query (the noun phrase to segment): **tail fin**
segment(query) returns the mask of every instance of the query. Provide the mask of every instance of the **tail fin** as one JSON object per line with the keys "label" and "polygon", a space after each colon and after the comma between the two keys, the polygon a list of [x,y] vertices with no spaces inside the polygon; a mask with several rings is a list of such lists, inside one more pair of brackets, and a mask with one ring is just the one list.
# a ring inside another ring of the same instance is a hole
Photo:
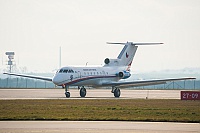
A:
{"label": "tail fin", "polygon": [[[118,64],[116,65],[123,66],[128,66],[127,70],[129,71],[134,57],[138,47],[138,45],[149,45],[164,44],[162,43],[136,43],[129,42],[125,43],[107,43],[110,44],[120,44],[125,45],[120,53],[117,58]],[[114,66],[115,66],[115,64],[111,64]]]}
{"label": "tail fin", "polygon": [[131,64],[137,50],[138,46],[132,45],[131,43],[127,42],[120,53],[117,58],[118,59],[120,60],[119,64],[121,65],[119,66],[131,66]]}

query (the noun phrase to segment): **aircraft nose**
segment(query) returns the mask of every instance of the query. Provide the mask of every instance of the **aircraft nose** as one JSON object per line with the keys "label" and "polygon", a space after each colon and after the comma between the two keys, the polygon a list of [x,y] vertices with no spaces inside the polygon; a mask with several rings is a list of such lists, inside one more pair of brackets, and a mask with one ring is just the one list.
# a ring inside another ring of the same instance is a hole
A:
{"label": "aircraft nose", "polygon": [[56,75],[52,78],[54,79],[52,80],[54,84],[58,85],[60,81],[59,78],[60,77]]}

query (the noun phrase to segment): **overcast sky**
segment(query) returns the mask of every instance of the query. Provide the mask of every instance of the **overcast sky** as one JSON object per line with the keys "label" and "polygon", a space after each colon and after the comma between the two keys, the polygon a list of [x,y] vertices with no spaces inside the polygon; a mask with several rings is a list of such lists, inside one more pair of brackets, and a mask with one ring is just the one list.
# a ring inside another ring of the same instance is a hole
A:
{"label": "overcast sky", "polygon": [[107,45],[106,42],[124,42],[128,41],[137,42],[164,42],[164,45],[154,46],[143,46],[139,47],[133,62],[131,70],[140,72],[147,71],[152,71],[168,69],[178,69],[200,67],[200,0],[0,0],[0,54],[1,58],[0,71],[2,72],[5,67],[7,58],[5,54],[6,51],[15,51],[15,60],[17,67],[27,67],[29,72],[51,72],[59,67],[59,47],[62,46],[62,66],[73,65],[85,65],[87,61],[89,65],[102,65],[105,58],[116,58],[123,47],[120,45]]}

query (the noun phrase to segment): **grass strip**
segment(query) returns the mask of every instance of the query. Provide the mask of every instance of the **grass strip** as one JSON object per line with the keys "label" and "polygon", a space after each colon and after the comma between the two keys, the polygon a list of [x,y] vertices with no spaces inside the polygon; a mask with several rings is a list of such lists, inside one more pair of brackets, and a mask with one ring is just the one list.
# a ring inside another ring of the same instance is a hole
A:
{"label": "grass strip", "polygon": [[200,123],[200,101],[186,101],[176,100],[168,99],[170,100],[160,99],[153,99],[149,100],[141,99],[79,99],[49,100],[43,99],[41,100],[0,100],[0,120],[63,120],[78,121],[82,120],[85,121],[89,120],[90,121],[107,121],[105,120],[114,121],[149,121],[178,122],[195,122]]}

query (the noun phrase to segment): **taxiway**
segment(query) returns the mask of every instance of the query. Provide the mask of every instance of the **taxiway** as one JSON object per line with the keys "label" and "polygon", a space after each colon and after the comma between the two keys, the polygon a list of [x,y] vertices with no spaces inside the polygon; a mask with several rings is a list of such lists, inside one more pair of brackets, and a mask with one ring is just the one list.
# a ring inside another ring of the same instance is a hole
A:
{"label": "taxiway", "polygon": [[164,133],[199,133],[200,131],[200,127],[198,123],[172,123],[164,122],[166,123],[160,122],[133,122],[111,121],[1,121],[0,124],[0,132],[11,133],[26,133],[34,132],[41,133],[39,132],[58,133],[66,132],[73,133],[122,133],[120,132],[127,133],[133,133],[131,132],[139,133],[143,132],[148,133],[157,133],[155,132]]}
{"label": "taxiway", "polygon": [[[66,98],[64,94],[65,89],[59,89],[61,88],[57,89],[0,89],[0,99],[45,99],[62,99]],[[123,99],[147,99],[145,98],[152,99],[180,99],[180,90],[133,90],[121,89],[121,94],[120,98]],[[110,99],[114,98],[113,94],[110,89],[87,89],[87,94],[85,98],[100,99]],[[78,89],[70,89],[71,97],[69,98],[75,99],[80,98]]]}

